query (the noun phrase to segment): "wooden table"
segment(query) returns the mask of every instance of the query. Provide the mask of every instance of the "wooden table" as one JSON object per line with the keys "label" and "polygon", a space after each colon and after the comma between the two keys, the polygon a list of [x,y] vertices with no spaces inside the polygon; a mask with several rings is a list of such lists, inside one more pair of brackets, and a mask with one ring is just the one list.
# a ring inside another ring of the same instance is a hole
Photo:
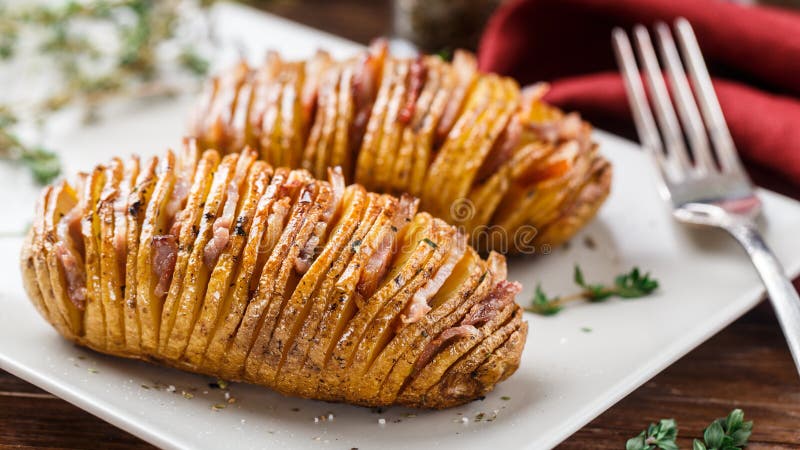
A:
{"label": "wooden table", "polygon": [[[756,421],[749,449],[800,448],[800,382],[771,306],[765,302],[631,394],[575,434],[559,447],[565,449],[622,449],[627,439],[639,433],[650,422],[672,417],[680,422],[680,448],[691,448],[691,438],[701,436],[703,428],[714,418],[722,416],[735,407],[743,408],[747,419]],[[0,371],[0,447],[15,446],[26,448],[101,448],[116,449],[149,448],[147,443],[5,372]],[[390,3],[365,0],[336,1],[314,0],[299,2],[276,1],[261,5],[263,9],[332,33],[363,43],[390,30]]]}

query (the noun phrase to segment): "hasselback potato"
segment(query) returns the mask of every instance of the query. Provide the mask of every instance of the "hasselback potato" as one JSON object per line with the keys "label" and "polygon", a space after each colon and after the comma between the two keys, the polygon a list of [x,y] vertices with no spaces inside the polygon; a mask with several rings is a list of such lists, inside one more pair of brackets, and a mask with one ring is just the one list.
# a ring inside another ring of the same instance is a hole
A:
{"label": "hasselback potato", "polygon": [[399,198],[371,193],[359,185],[346,186],[340,171],[330,168],[327,182],[314,179],[307,171],[271,167],[251,149],[221,157],[215,150],[199,152],[190,140],[183,151],[148,160],[115,158],[70,182],[62,181],[43,189],[20,259],[25,288],[39,312],[66,338],[101,352],[151,361],[203,374],[265,385],[285,394],[365,405],[401,404],[417,407],[441,408],[461,404],[483,395],[517,369],[528,328],[514,299],[521,286],[506,280],[505,258],[495,252],[482,259],[456,228],[417,210],[417,201],[407,194]]}
{"label": "hasselback potato", "polygon": [[547,85],[540,84],[521,89],[512,79],[478,72],[474,55],[458,50],[451,64],[434,55],[405,59],[389,56],[383,43],[377,42],[361,55],[338,62],[322,51],[307,61],[284,61],[277,53],[269,53],[263,65],[253,68],[242,62],[210,81],[190,120],[190,133],[198,138],[201,147],[230,152],[247,145],[258,150],[260,158],[276,166],[303,167],[317,177],[324,177],[328,167],[341,166],[345,178],[376,192],[414,195],[421,199],[421,209],[460,227],[475,248],[510,253],[534,253],[539,246],[561,244],[592,218],[610,192],[611,165],[597,153],[597,146],[591,139],[591,127],[575,113],[566,114],[542,101]]}

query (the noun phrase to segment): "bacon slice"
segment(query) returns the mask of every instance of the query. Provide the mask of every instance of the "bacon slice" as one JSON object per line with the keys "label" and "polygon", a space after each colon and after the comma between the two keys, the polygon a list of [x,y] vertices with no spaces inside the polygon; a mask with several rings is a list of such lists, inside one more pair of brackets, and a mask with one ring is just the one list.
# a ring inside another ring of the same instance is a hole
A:
{"label": "bacon slice", "polygon": [[432,278],[427,281],[414,295],[404,309],[400,316],[401,327],[405,325],[419,321],[423,317],[431,310],[428,302],[439,290],[451,274],[455,266],[461,259],[466,249],[466,238],[463,234],[459,233],[454,237],[455,242],[448,258]]}
{"label": "bacon slice", "polygon": [[350,147],[353,152],[360,148],[363,137],[377,92],[383,66],[388,50],[388,43],[382,39],[378,39],[371,44],[367,52],[363,54],[352,77],[352,85],[354,112],[349,134]]}
{"label": "bacon slice", "polygon": [[132,188],[139,165],[139,161],[138,157],[134,155],[126,166],[118,195],[115,199],[113,205],[114,227],[114,238],[113,245],[124,271],[124,261],[126,260],[127,236],[127,230],[128,200],[131,194]]}
{"label": "bacon slice", "polygon": [[177,238],[170,233],[165,235],[158,235],[153,237],[151,245],[153,249],[152,270],[157,280],[157,284],[154,290],[154,294],[158,297],[162,297],[167,294],[177,258],[178,247],[177,244]]}
{"label": "bacon slice", "polygon": [[456,327],[451,327],[445,330],[435,339],[428,343],[421,353],[415,364],[415,371],[418,371],[426,366],[441,349],[445,345],[451,341],[463,337],[474,336],[481,333],[474,325],[461,325]]}
{"label": "bacon slice", "polygon": [[419,201],[411,196],[404,194],[401,198],[397,210],[392,218],[391,225],[391,232],[386,232],[383,236],[378,245],[374,248],[363,269],[357,288],[357,292],[364,298],[369,298],[377,289],[379,281],[382,280],[389,267],[394,251],[393,251],[399,230],[405,226],[415,214],[418,207]]}
{"label": "bacon slice", "polygon": [[420,55],[410,66],[409,77],[409,88],[405,103],[400,110],[397,121],[404,125],[408,124],[414,116],[417,101],[427,78],[427,68],[424,62],[423,56]]}
{"label": "bacon slice", "polygon": [[62,217],[57,226],[56,232],[58,240],[55,246],[56,256],[61,263],[64,270],[69,300],[81,311],[85,308],[87,290],[86,285],[86,274],[83,265],[82,259],[73,245],[77,240],[73,237],[80,234],[80,221],[83,214],[83,206],[78,204]]}
{"label": "bacon slice", "polygon": [[445,108],[441,119],[437,128],[437,142],[443,141],[458,118],[461,106],[468,93],[477,72],[477,61],[473,54],[460,50],[455,52],[454,58],[452,64],[452,68],[458,81],[455,88],[451,94]]}
{"label": "bacon slice", "polygon": [[480,302],[473,306],[466,316],[461,322],[462,325],[470,325],[478,327],[482,326],[490,320],[505,306],[513,302],[514,296],[521,291],[522,287],[520,283],[516,282],[510,282],[506,280],[502,280],[496,284],[492,291]]}
{"label": "bacon slice", "polygon": [[206,244],[203,257],[204,263],[209,269],[213,268],[222,252],[226,247],[230,239],[230,230],[235,221],[236,212],[240,193],[240,187],[243,183],[248,171],[250,165],[255,158],[255,153],[247,148],[239,157],[234,174],[227,187],[226,198],[221,215],[214,222],[212,226],[212,237]]}
{"label": "bacon slice", "polygon": [[299,274],[303,274],[308,271],[317,253],[317,249],[326,230],[330,222],[340,205],[344,195],[345,183],[341,168],[337,167],[328,169],[329,178],[332,192],[332,198],[330,204],[321,215],[312,233],[303,249],[299,253],[298,258],[295,264],[295,269]]}
{"label": "bacon slice", "polygon": [[305,82],[301,94],[301,103],[304,119],[304,123],[309,124],[315,113],[319,86],[325,69],[332,64],[332,59],[329,53],[319,50],[307,64],[306,69]]}

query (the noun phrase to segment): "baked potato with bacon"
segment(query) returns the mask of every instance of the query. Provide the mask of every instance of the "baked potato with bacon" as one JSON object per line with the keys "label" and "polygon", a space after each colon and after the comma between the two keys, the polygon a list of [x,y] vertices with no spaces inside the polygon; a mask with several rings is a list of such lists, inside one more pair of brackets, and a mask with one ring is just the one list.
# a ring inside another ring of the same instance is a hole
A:
{"label": "baked potato with bacon", "polygon": [[115,158],[70,182],[60,181],[42,190],[20,259],[25,288],[38,311],[66,338],[100,352],[161,363],[194,372],[264,385],[288,395],[374,406],[396,404],[429,408],[451,407],[478,398],[517,370],[528,327],[514,298],[521,286],[506,280],[505,258],[495,252],[482,259],[458,229],[426,213],[417,213],[418,202],[409,195],[397,197],[372,193],[357,184],[346,186],[341,170],[328,168],[328,182],[313,178],[308,171],[272,167],[252,149],[222,156],[214,150],[199,152],[191,140],[180,152],[144,160]]}
{"label": "baked potato with bacon", "polygon": [[385,43],[377,42],[361,55],[338,62],[322,51],[307,61],[285,61],[276,53],[269,53],[261,67],[249,67],[245,61],[209,81],[190,122],[190,133],[198,138],[201,147],[233,153],[246,145],[257,150],[260,158],[275,166],[302,167],[318,177],[324,177],[329,167],[341,166],[345,178],[376,192],[414,195],[421,199],[421,209],[460,227],[478,250],[528,254],[543,245],[555,246],[565,241],[592,218],[609,193],[612,167],[597,153],[597,146],[591,139],[591,127],[575,113],[566,114],[541,100],[548,87],[542,83],[522,89],[511,78],[479,73],[474,55],[458,50],[450,64],[436,55],[407,59],[388,56]]}

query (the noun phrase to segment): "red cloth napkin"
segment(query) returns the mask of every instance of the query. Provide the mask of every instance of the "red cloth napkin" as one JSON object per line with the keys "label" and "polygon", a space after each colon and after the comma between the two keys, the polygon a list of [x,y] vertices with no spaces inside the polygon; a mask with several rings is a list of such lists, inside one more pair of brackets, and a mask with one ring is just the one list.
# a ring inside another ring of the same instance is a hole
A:
{"label": "red cloth napkin", "polygon": [[[773,180],[776,173],[793,185],[789,190],[800,195],[800,14],[766,7],[744,6],[717,0],[514,0],[501,7],[487,25],[479,49],[479,63],[482,70],[511,75],[524,84],[544,80],[553,84],[547,100],[565,109],[577,110],[599,127],[630,136],[635,136],[625,93],[612,52],[610,34],[614,25],[630,30],[635,23],[649,25],[659,20],[670,23],[677,17],[686,17],[692,24],[713,77],[716,91],[737,147],[759,182]],[[762,178],[765,168],[770,178]],[[768,182],[771,187],[787,190]]]}

